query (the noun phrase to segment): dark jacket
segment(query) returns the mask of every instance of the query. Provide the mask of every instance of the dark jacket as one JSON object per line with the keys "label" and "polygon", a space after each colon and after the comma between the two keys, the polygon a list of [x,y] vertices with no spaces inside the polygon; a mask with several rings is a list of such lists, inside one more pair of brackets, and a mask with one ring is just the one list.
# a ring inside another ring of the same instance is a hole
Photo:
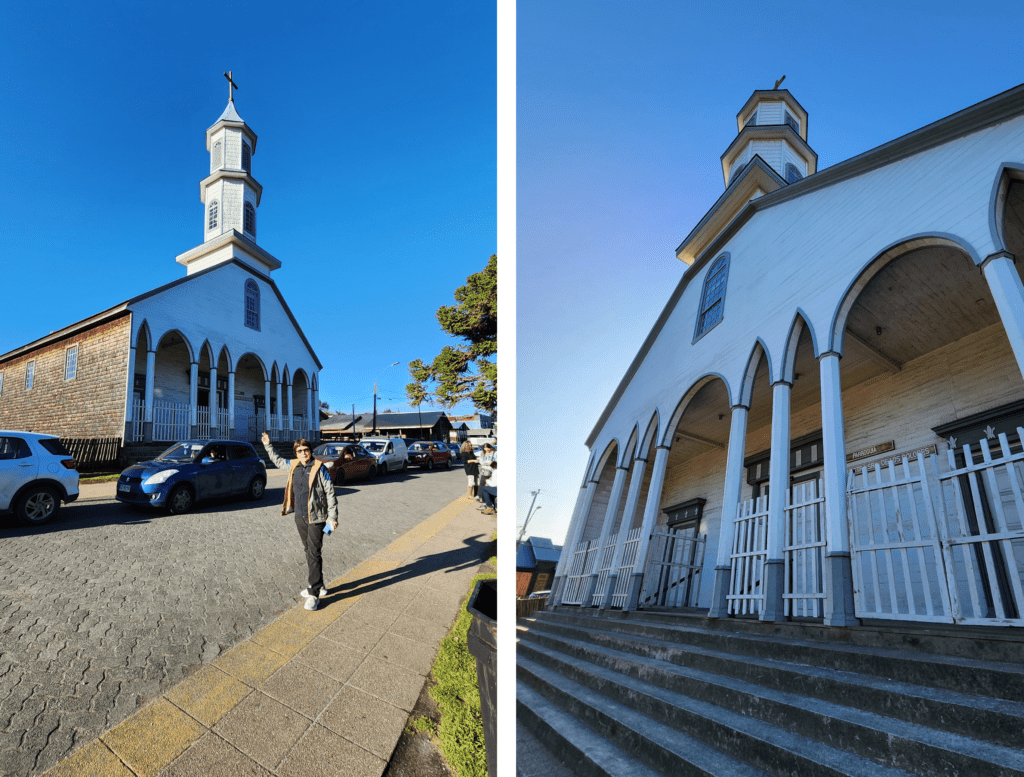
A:
{"label": "dark jacket", "polygon": [[[312,524],[322,524],[329,521],[338,523],[338,514],[337,503],[333,485],[327,468],[320,462],[314,459],[309,478],[308,522]],[[275,467],[282,469],[289,468],[289,473],[285,489],[281,515],[286,515],[295,511],[292,487],[292,480],[299,463],[298,459],[286,460],[277,455],[269,444],[263,445]]]}

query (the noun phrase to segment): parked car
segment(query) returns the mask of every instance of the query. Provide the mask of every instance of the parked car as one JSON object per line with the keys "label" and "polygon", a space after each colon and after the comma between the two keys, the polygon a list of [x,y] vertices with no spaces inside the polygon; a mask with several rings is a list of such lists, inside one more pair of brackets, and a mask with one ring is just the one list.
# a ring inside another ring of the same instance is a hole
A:
{"label": "parked car", "polygon": [[255,501],[263,497],[266,484],[266,466],[250,443],[228,440],[188,440],[177,443],[153,460],[134,465],[124,470],[119,477],[116,493],[117,500],[123,503],[165,508],[175,515],[189,511],[197,501],[218,497],[245,496]]}
{"label": "parked car", "polygon": [[533,592],[526,598],[533,599],[548,598],[550,594],[550,590],[542,590]]}
{"label": "parked car", "polygon": [[408,448],[403,438],[368,437],[360,440],[360,445],[377,458],[377,473],[383,476],[390,472],[407,470],[409,463]]}
{"label": "parked car", "polygon": [[313,455],[316,459],[325,463],[331,474],[332,480],[336,486],[342,486],[347,480],[359,478],[373,478],[378,474],[377,458],[359,444],[351,443],[325,443],[314,449]]}
{"label": "parked car", "polygon": [[23,523],[34,525],[44,524],[56,518],[61,504],[75,501],[79,495],[79,476],[73,456],[56,436],[16,431],[0,431],[0,514],[13,513]]}
{"label": "parked car", "polygon": [[453,461],[459,461],[461,456],[460,451],[460,447],[458,443],[447,442],[443,442],[442,445],[450,451],[451,457]]}
{"label": "parked car", "polygon": [[443,448],[441,444],[437,442],[420,441],[413,443],[409,450],[409,463],[432,471],[437,465],[447,469],[451,469],[451,460],[450,453],[447,448]]}

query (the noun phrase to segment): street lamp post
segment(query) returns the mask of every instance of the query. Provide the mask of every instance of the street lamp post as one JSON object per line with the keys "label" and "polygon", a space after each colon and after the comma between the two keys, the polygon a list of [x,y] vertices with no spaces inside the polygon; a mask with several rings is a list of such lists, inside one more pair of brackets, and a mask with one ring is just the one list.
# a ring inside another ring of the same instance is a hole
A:
{"label": "street lamp post", "polygon": [[517,539],[516,546],[517,551],[522,542],[526,529],[531,518],[542,506],[534,507],[537,497],[541,491],[539,488],[531,493],[533,497],[526,519]]}
{"label": "street lamp post", "polygon": [[397,366],[400,362],[396,361],[383,369],[374,380],[373,409],[373,434],[376,435],[377,429],[376,425],[377,419],[377,380],[383,373],[387,369],[394,366]]}

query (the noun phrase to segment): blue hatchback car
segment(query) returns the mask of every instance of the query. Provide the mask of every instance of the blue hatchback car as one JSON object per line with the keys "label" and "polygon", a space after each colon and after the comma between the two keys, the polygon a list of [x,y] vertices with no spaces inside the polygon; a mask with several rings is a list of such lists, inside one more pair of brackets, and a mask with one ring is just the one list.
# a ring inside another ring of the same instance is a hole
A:
{"label": "blue hatchback car", "polygon": [[262,497],[266,486],[266,466],[249,443],[230,440],[190,440],[177,443],[154,460],[134,465],[123,471],[118,480],[116,498],[126,504],[143,504],[167,509],[174,514],[187,512],[196,501],[215,497],[244,496],[256,501]]}

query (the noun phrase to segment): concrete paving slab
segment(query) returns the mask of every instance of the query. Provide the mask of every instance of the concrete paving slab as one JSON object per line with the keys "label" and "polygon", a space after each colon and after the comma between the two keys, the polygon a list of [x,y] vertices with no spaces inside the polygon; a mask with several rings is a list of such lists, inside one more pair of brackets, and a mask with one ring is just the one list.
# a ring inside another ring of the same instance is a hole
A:
{"label": "concrete paving slab", "polygon": [[[390,634],[401,636],[428,645],[436,647],[447,634],[449,630],[447,626],[418,617],[413,617],[407,612],[405,617],[395,622],[389,631]],[[339,641],[344,643],[344,639],[339,637]],[[467,586],[463,586],[464,591]]]}
{"label": "concrete paving slab", "polygon": [[296,661],[319,671],[340,682],[347,682],[366,658],[367,652],[352,649],[321,637],[317,637],[308,647],[296,655]]}
{"label": "concrete paving slab", "polygon": [[94,740],[60,763],[53,769],[47,773],[49,777],[81,777],[86,774],[95,777],[135,777],[134,773],[100,740]]}
{"label": "concrete paving slab", "polygon": [[213,728],[214,733],[267,769],[274,770],[310,726],[312,721],[261,692],[257,691],[247,697]]}
{"label": "concrete paving slab", "polygon": [[315,633],[279,619],[253,635],[252,641],[274,652],[289,658],[293,656],[308,645],[315,637]]}
{"label": "concrete paving slab", "polygon": [[352,676],[347,684],[366,692],[393,705],[409,711],[413,709],[425,679],[423,675],[376,658],[368,656]]}
{"label": "concrete paving slab", "polygon": [[165,697],[173,704],[207,727],[213,727],[223,716],[253,691],[251,687],[214,666],[207,666],[168,692]]}
{"label": "concrete paving slab", "polygon": [[272,773],[264,768],[221,738],[209,731],[161,773],[161,777],[272,777]]}
{"label": "concrete paving slab", "polygon": [[[389,632],[389,625],[365,621],[350,611],[322,632],[320,636],[359,651],[368,652],[374,648],[384,634]],[[395,620],[390,627],[391,631],[397,629],[402,621]]]}
{"label": "concrete paving slab", "polygon": [[437,646],[425,644],[393,633],[388,633],[383,636],[376,646],[370,653],[372,657],[381,659],[393,664],[413,671],[425,677],[429,672],[434,659],[437,653]]}
{"label": "concrete paving slab", "polygon": [[344,686],[341,682],[309,666],[296,662],[288,662],[265,682],[261,685],[259,690],[311,720],[315,720]]}
{"label": "concrete paving slab", "polygon": [[104,735],[101,740],[139,777],[153,777],[204,733],[203,726],[162,697]]}
{"label": "concrete paving slab", "polygon": [[255,687],[279,668],[288,658],[252,641],[247,641],[240,644],[214,662],[215,666],[249,686]]}
{"label": "concrete paving slab", "polygon": [[383,759],[388,759],[408,719],[408,713],[353,687],[345,687],[323,712],[318,721],[322,725]]}
{"label": "concrete paving slab", "polygon": [[380,777],[388,761],[377,757],[341,736],[319,725],[313,725],[286,757],[276,773],[282,777],[334,777],[338,775],[349,775],[361,777]]}

